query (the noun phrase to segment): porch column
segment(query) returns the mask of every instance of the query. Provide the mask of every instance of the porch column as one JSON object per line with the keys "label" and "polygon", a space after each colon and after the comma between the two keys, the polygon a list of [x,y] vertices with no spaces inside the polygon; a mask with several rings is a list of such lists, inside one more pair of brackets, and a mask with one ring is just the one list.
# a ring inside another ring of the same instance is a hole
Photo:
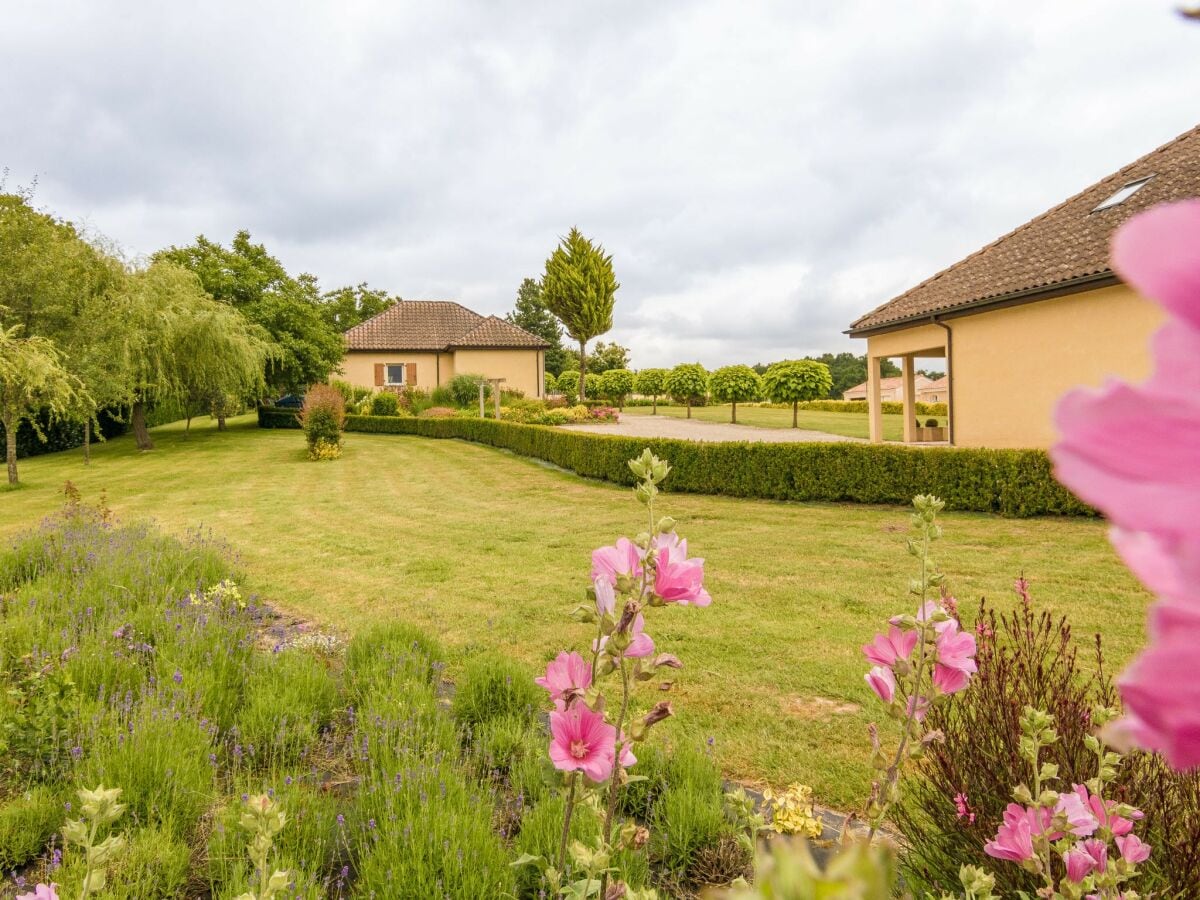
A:
{"label": "porch column", "polygon": [[867,356],[867,395],[869,410],[869,440],[873,443],[882,443],[882,425],[880,367],[880,358]]}
{"label": "porch column", "polygon": [[910,444],[916,440],[915,383],[915,358],[909,354],[902,358],[903,394],[903,441]]}

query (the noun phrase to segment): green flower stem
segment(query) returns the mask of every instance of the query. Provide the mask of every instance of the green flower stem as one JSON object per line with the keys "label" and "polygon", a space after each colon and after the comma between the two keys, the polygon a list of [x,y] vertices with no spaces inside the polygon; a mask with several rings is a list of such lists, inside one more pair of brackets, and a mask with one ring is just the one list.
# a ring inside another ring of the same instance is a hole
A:
{"label": "green flower stem", "polygon": [[86,900],[90,894],[90,887],[92,879],[93,865],[93,850],[99,825],[98,818],[93,818],[89,832],[88,843],[85,849],[86,866],[85,873],[85,878],[82,887],[80,896],[81,900]]}

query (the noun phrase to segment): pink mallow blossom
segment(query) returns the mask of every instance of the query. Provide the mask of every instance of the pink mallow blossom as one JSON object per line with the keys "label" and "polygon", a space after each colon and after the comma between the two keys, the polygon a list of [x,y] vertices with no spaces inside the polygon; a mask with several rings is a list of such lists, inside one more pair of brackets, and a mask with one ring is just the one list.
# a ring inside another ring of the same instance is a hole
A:
{"label": "pink mallow blossom", "polygon": [[1133,822],[1143,818],[1143,813],[1136,809],[1131,812],[1129,819],[1117,815],[1114,811],[1119,804],[1115,801],[1105,799],[1089,792],[1086,786],[1077,784],[1072,787],[1074,792],[1087,805],[1091,813],[1096,819],[1100,827],[1106,827],[1115,836],[1121,836],[1129,834],[1134,826]]}
{"label": "pink mallow blossom", "polygon": [[896,682],[892,669],[886,666],[875,666],[864,676],[868,685],[885,704],[891,704],[895,696]]}
{"label": "pink mallow blossom", "polygon": [[712,603],[712,598],[703,586],[703,558],[686,558],[685,542],[681,542],[679,547],[673,548],[665,546],[658,551],[654,591],[655,595],[667,603],[705,607]]}
{"label": "pink mallow blossom", "polygon": [[581,771],[591,781],[598,783],[608,780],[614,765],[616,728],[604,721],[603,715],[593,711],[582,703],[577,703],[566,710],[556,710],[550,714],[550,726],[552,737],[549,754],[555,767],[563,771]]}
{"label": "pink mallow blossom", "polygon": [[615,586],[620,576],[639,577],[642,572],[643,551],[627,538],[621,536],[614,545],[595,549],[592,554],[592,568],[591,575],[593,580],[603,577],[610,585]]}
{"label": "pink mallow blossom", "polygon": [[608,577],[602,574],[594,578],[593,583],[595,593],[597,614],[601,616],[614,613],[616,604],[615,586],[609,581]]}
{"label": "pink mallow blossom", "polygon": [[586,690],[592,684],[592,672],[590,664],[578,653],[568,653],[564,651],[548,664],[545,675],[535,679],[535,683],[547,690],[552,700],[557,704],[564,705],[572,697]]}
{"label": "pink mallow blossom", "polygon": [[[628,658],[642,658],[652,655],[656,649],[652,638],[644,632],[644,617],[643,613],[637,613],[630,626],[630,642],[623,655]],[[603,652],[609,641],[609,636],[602,636],[593,642],[593,650],[598,653]]]}
{"label": "pink mallow blossom", "polygon": [[1079,837],[1089,837],[1098,829],[1099,823],[1086,798],[1074,791],[1060,794],[1054,809],[1055,813],[1060,814],[1066,818],[1068,825],[1068,832]]}
{"label": "pink mallow blossom", "polygon": [[1151,853],[1151,848],[1136,835],[1131,834],[1114,838],[1123,859],[1128,863],[1136,865],[1141,863],[1148,859]]}
{"label": "pink mallow blossom", "polygon": [[1097,868],[1097,860],[1081,846],[1077,845],[1064,853],[1063,858],[1068,880],[1077,884],[1081,882],[1092,872]]}
{"label": "pink mallow blossom", "polygon": [[38,883],[33,892],[18,895],[16,900],[59,900],[57,892],[58,885],[55,883],[48,884]]}
{"label": "pink mallow blossom", "polygon": [[871,643],[863,645],[862,650],[868,660],[877,666],[893,667],[898,659],[909,659],[919,637],[917,630],[904,630],[894,625],[890,625],[887,634],[878,633]]}
{"label": "pink mallow blossom", "polygon": [[1034,857],[1033,836],[1041,833],[1048,825],[1049,811],[1045,810],[1028,809],[1015,803],[1008,803],[1003,816],[1003,821],[992,841],[985,844],[984,852],[991,857],[1021,863]]}
{"label": "pink mallow blossom", "polygon": [[1200,641],[1200,397],[1195,388],[1200,382],[1200,199],[1157,207],[1128,221],[1114,236],[1111,264],[1124,281],[1140,293],[1161,303],[1169,319],[1154,338],[1155,373],[1141,386],[1112,381],[1099,391],[1075,390],[1062,399],[1055,416],[1062,438],[1052,452],[1058,478],[1082,499],[1103,511],[1112,523],[1111,540],[1123,559],[1160,601],[1151,613],[1150,645],[1118,681],[1127,714],[1122,730],[1144,747],[1161,751],[1176,769],[1200,766],[1200,681],[1194,678],[1195,645]]}

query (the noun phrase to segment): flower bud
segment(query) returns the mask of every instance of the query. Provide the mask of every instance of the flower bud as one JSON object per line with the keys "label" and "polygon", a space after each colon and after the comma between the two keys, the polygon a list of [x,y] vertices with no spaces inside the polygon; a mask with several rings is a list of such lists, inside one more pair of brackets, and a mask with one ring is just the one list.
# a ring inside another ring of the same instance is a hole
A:
{"label": "flower bud", "polygon": [[657,524],[656,529],[660,533],[673,532],[677,523],[671,516],[663,516]]}
{"label": "flower bud", "polygon": [[666,653],[662,653],[655,656],[652,664],[654,668],[666,667],[674,669],[682,669],[682,663],[677,657],[672,654]]}
{"label": "flower bud", "polygon": [[643,726],[647,729],[673,715],[673,709],[670,701],[660,701],[643,719]]}

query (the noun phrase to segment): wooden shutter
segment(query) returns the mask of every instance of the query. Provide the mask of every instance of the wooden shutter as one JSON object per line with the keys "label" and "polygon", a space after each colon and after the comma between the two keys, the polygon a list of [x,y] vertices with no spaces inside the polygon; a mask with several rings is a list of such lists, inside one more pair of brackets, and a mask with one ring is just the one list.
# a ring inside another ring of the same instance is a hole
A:
{"label": "wooden shutter", "polygon": [[374,366],[374,382],[376,386],[381,386],[385,384],[385,365],[377,362]]}
{"label": "wooden shutter", "polygon": [[406,363],[405,384],[411,387],[416,387],[417,383],[417,367],[415,363]]}

